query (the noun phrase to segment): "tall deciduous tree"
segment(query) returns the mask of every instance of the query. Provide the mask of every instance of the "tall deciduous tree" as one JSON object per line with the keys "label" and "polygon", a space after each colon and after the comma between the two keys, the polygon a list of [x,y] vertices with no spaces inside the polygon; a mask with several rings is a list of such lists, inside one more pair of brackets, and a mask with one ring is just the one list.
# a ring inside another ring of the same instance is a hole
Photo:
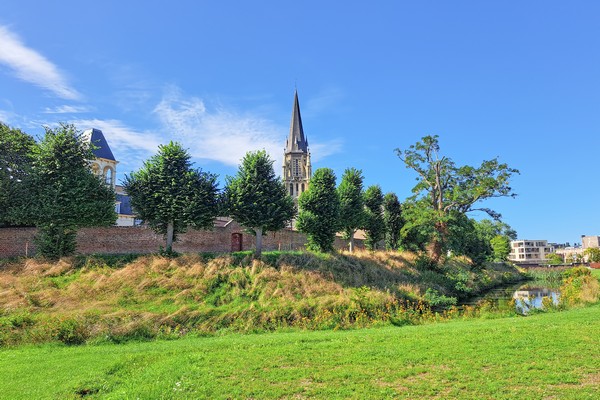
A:
{"label": "tall deciduous tree", "polygon": [[297,229],[307,235],[308,245],[309,250],[325,252],[333,251],[333,244],[335,240],[335,235],[339,228],[339,211],[340,207],[338,195],[336,189],[336,178],[334,172],[328,168],[320,168],[315,171],[311,179],[309,189],[301,194],[298,201],[299,205],[299,213],[296,225]]}
{"label": "tall deciduous tree", "polygon": [[400,232],[403,225],[401,204],[396,194],[390,192],[385,195],[383,199],[383,217],[385,228],[385,236],[386,248],[389,250],[397,250],[400,246]]}
{"label": "tall deciduous tree", "polygon": [[18,206],[12,208],[11,217],[15,223],[33,224],[38,227],[37,248],[39,253],[50,258],[56,258],[74,253],[76,246],[76,233],[79,228],[91,226],[106,226],[114,224],[116,219],[115,206],[115,195],[112,189],[103,184],[89,169],[89,163],[94,158],[90,144],[81,139],[81,135],[73,125],[61,124],[57,129],[47,128],[43,140],[33,148],[32,168],[23,178],[22,194],[16,200]]}
{"label": "tall deciduous tree", "polygon": [[235,177],[228,177],[224,195],[226,206],[230,216],[254,233],[256,237],[256,256],[260,257],[262,249],[262,236],[269,231],[276,231],[282,229],[291,221],[295,214],[295,206],[293,200],[288,194],[282,182],[276,177],[273,167],[273,162],[264,150],[254,152],[248,152],[244,157]]}
{"label": "tall deciduous tree", "polygon": [[370,250],[374,250],[378,248],[379,242],[383,240],[385,233],[385,226],[383,212],[383,202],[384,200],[382,191],[380,185],[372,185],[366,189],[364,194],[365,214],[365,221],[364,228],[366,236],[365,245]]}
{"label": "tall deciduous tree", "polygon": [[0,122],[0,226],[9,224],[9,210],[15,203],[14,198],[17,194],[22,182],[26,175],[28,169],[30,169],[35,144],[35,140],[30,136],[18,129],[12,128]]}
{"label": "tall deciduous tree", "polygon": [[427,221],[431,228],[428,249],[429,255],[434,262],[439,262],[445,249],[449,233],[448,227],[454,215],[458,215],[477,210],[483,211],[495,219],[500,218],[499,214],[488,208],[477,208],[476,205],[483,200],[491,198],[515,196],[509,184],[509,180],[518,170],[511,168],[506,164],[500,163],[495,159],[485,161],[478,167],[467,166],[457,167],[451,159],[445,156],[440,156],[438,136],[426,136],[407,150],[396,149],[398,157],[405,163],[406,167],[415,171],[418,175],[418,183],[413,189],[414,196],[410,199],[419,215],[417,219],[422,221]]}
{"label": "tall deciduous tree", "polygon": [[184,233],[189,226],[198,229],[212,229],[218,209],[218,190],[216,182],[216,175],[194,169],[187,151],[178,143],[171,142],[166,145],[160,145],[158,153],[145,162],[141,169],[126,176],[124,183],[125,190],[131,199],[131,204],[138,217],[149,224],[152,229],[159,233],[165,235],[167,253],[172,252],[172,245],[178,233]]}
{"label": "tall deciduous tree", "polygon": [[337,190],[340,203],[340,227],[344,234],[345,238],[349,239],[349,249],[352,253],[354,249],[354,236],[357,230],[364,226],[366,216],[364,210],[363,187],[363,179],[362,172],[354,168],[347,168],[344,173],[340,184]]}

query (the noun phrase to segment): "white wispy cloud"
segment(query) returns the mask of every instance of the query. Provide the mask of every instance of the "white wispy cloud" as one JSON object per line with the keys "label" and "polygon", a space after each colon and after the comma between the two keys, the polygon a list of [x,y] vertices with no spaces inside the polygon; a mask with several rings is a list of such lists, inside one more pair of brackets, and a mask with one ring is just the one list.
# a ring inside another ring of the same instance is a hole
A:
{"label": "white wispy cloud", "polygon": [[287,129],[279,126],[268,120],[252,114],[244,114],[220,108],[213,111],[208,111],[203,100],[196,97],[185,98],[178,89],[171,87],[154,110],[165,129],[173,139],[179,141],[186,147],[190,149],[190,153],[194,157],[215,161],[234,166],[238,164],[247,151],[265,149],[276,161],[275,169],[278,170],[281,160]]}
{"label": "white wispy cloud", "polygon": [[18,78],[48,90],[61,98],[71,100],[78,100],[81,96],[76,90],[69,85],[66,78],[52,62],[36,51],[26,46],[17,35],[13,33],[6,27],[0,25],[0,64],[3,64],[10,68]]}
{"label": "white wispy cloud", "polygon": [[342,151],[343,143],[341,139],[328,140],[330,141],[311,143],[313,142],[309,142],[310,146],[311,158],[312,164],[317,163],[321,160],[331,155],[338,153]]}
{"label": "white wispy cloud", "polygon": [[13,117],[14,113],[10,111],[0,109],[0,122],[2,122],[8,124],[11,122]]}
{"label": "white wispy cloud", "polygon": [[119,149],[121,159],[128,158],[131,151],[138,152],[140,151],[147,154],[153,154],[157,151],[159,144],[165,143],[163,139],[153,132],[141,131],[136,130],[127,126],[122,122],[118,120],[84,119],[71,121],[78,129],[85,130],[92,128],[101,129],[103,132],[112,150]]}
{"label": "white wispy cloud", "polygon": [[92,111],[92,108],[88,106],[84,106],[80,105],[79,106],[67,105],[63,105],[52,108],[48,107],[44,109],[43,113],[48,114],[69,114],[84,113]]}
{"label": "white wispy cloud", "polygon": [[121,121],[117,120],[85,119],[81,119],[71,121],[79,130],[86,130],[92,128],[100,129],[103,133],[116,159],[119,163],[117,168],[118,176],[117,180],[121,181],[125,175],[139,169],[148,158],[157,153],[159,144],[165,144],[165,140],[155,133],[146,131],[140,131],[128,126]]}

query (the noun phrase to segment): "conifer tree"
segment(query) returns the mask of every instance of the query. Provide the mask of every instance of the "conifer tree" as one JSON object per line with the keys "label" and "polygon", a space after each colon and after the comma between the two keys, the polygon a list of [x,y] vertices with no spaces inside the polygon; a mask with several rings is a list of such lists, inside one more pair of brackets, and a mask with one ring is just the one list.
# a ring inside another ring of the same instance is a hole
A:
{"label": "conifer tree", "polygon": [[335,235],[339,228],[339,200],[336,188],[336,178],[334,172],[328,168],[320,168],[315,171],[311,179],[309,189],[301,194],[298,200],[299,208],[299,212],[296,225],[297,229],[307,235],[308,245],[309,250],[324,252],[328,252],[333,251],[333,244],[335,239]]}
{"label": "conifer tree", "polygon": [[296,212],[294,202],[287,192],[282,182],[276,177],[273,167],[273,162],[264,150],[246,153],[235,177],[228,177],[224,193],[225,206],[231,217],[243,226],[249,229],[256,237],[256,257],[260,257],[262,250],[262,236],[268,232],[281,230],[291,221]]}
{"label": "conifer tree", "polygon": [[347,168],[342,176],[342,180],[337,190],[340,203],[340,227],[344,233],[344,237],[349,240],[349,251],[353,253],[354,247],[354,236],[357,230],[364,226],[365,218],[363,192],[363,179],[362,172],[354,168]]}
{"label": "conifer tree", "polygon": [[396,194],[390,192],[385,195],[383,199],[383,216],[385,228],[385,236],[386,248],[389,250],[397,250],[400,246],[400,241],[401,237],[400,234],[403,224],[401,212],[401,205]]}
{"label": "conifer tree", "polygon": [[172,246],[177,234],[185,232],[189,226],[198,229],[212,229],[218,210],[218,190],[216,182],[216,175],[193,168],[189,153],[178,143],[171,142],[166,145],[160,145],[158,153],[145,162],[141,169],[125,177],[124,185],[125,190],[131,199],[131,204],[137,216],[148,224],[155,231],[165,235],[167,255],[172,253]]}
{"label": "conifer tree", "polygon": [[366,189],[364,194],[365,214],[365,223],[364,228],[366,236],[365,245],[369,250],[375,250],[378,248],[378,244],[384,237],[385,231],[385,227],[383,215],[383,196],[381,188],[379,185],[372,185]]}

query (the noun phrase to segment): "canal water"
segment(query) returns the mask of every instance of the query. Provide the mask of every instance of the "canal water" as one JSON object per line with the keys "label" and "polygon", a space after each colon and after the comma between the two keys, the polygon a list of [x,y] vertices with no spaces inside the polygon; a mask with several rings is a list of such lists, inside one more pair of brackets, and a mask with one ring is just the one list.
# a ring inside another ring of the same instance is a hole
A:
{"label": "canal water", "polygon": [[498,308],[502,308],[511,306],[514,299],[514,306],[517,312],[523,314],[527,314],[530,310],[543,308],[544,299],[550,299],[545,302],[552,301],[552,304],[557,305],[560,299],[560,292],[557,288],[553,288],[538,284],[533,281],[515,283],[494,288],[480,296],[474,297],[461,302],[461,305],[478,306],[486,303],[491,304]]}

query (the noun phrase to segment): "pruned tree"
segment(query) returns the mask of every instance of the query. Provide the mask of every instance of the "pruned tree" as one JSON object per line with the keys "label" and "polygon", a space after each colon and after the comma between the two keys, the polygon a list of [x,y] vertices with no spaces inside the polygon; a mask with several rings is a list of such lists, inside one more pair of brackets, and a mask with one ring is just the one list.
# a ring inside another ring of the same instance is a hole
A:
{"label": "pruned tree", "polygon": [[328,168],[320,168],[315,171],[312,177],[307,191],[301,194],[298,201],[299,207],[299,212],[296,224],[297,229],[307,235],[308,249],[313,251],[326,252],[333,251],[333,246],[335,239],[335,235],[339,228],[339,211],[340,207],[338,195],[336,189],[336,178],[334,172]]}
{"label": "pruned tree", "polygon": [[385,237],[386,249],[391,250],[395,250],[399,249],[401,236],[400,233],[403,225],[402,210],[399,200],[396,194],[390,192],[385,195],[383,199],[383,217],[385,229]]}
{"label": "pruned tree", "polygon": [[384,222],[383,209],[383,202],[384,200],[382,191],[380,185],[372,185],[367,188],[364,193],[365,217],[364,229],[366,237],[365,242],[365,246],[370,250],[376,250],[379,244],[384,238],[386,227]]}
{"label": "pruned tree", "polygon": [[45,127],[45,135],[38,145],[33,147],[31,168],[23,177],[22,193],[15,200],[16,206],[11,209],[10,217],[14,223],[32,224],[39,228],[36,240],[37,250],[41,255],[51,258],[57,258],[71,254],[76,250],[76,233],[79,228],[93,226],[109,226],[116,222],[115,203],[115,194],[111,187],[106,186],[89,170],[89,163],[94,158],[90,144],[81,139],[81,133],[71,124],[61,124],[56,129]]}
{"label": "pruned tree", "polygon": [[124,189],[131,199],[131,205],[136,215],[150,226],[156,232],[165,235],[167,255],[172,252],[172,246],[177,234],[185,232],[188,227],[199,229],[212,229],[218,210],[218,190],[216,182],[216,175],[194,169],[188,152],[178,143],[171,142],[166,145],[160,145],[158,153],[144,162],[142,168],[126,176],[124,182]]}
{"label": "pruned tree", "polygon": [[273,162],[265,151],[247,152],[235,177],[228,177],[224,193],[225,207],[231,217],[248,229],[256,236],[256,249],[255,256],[260,257],[262,250],[262,236],[268,232],[281,230],[291,221],[296,212],[294,202],[287,192],[282,182],[276,177],[273,167]]}
{"label": "pruned tree", "polygon": [[9,225],[9,210],[14,206],[16,202],[15,198],[18,194],[22,182],[31,166],[33,153],[33,149],[36,143],[32,137],[18,129],[12,128],[0,121],[0,226]]}
{"label": "pruned tree", "polygon": [[362,172],[354,168],[347,168],[344,173],[340,184],[337,190],[340,203],[340,226],[345,238],[349,240],[349,251],[353,253],[354,247],[354,236],[357,230],[364,226],[366,216],[364,210],[363,187],[363,179]]}
{"label": "pruned tree", "polygon": [[[414,195],[409,200],[415,207],[413,211],[417,211],[418,220],[429,223],[430,231],[428,242],[428,253],[433,262],[439,263],[444,252],[448,238],[449,232],[448,228],[454,216],[477,210],[485,212],[495,219],[500,219],[500,214],[488,208],[478,208],[477,205],[482,201],[490,198],[515,196],[509,184],[511,177],[519,171],[495,159],[483,161],[479,167],[465,166],[457,167],[452,159],[439,155],[438,135],[425,137],[407,150],[396,149],[397,156],[403,161],[407,168],[414,170],[417,174],[418,183],[413,189]],[[408,223],[414,226],[414,221]]]}

